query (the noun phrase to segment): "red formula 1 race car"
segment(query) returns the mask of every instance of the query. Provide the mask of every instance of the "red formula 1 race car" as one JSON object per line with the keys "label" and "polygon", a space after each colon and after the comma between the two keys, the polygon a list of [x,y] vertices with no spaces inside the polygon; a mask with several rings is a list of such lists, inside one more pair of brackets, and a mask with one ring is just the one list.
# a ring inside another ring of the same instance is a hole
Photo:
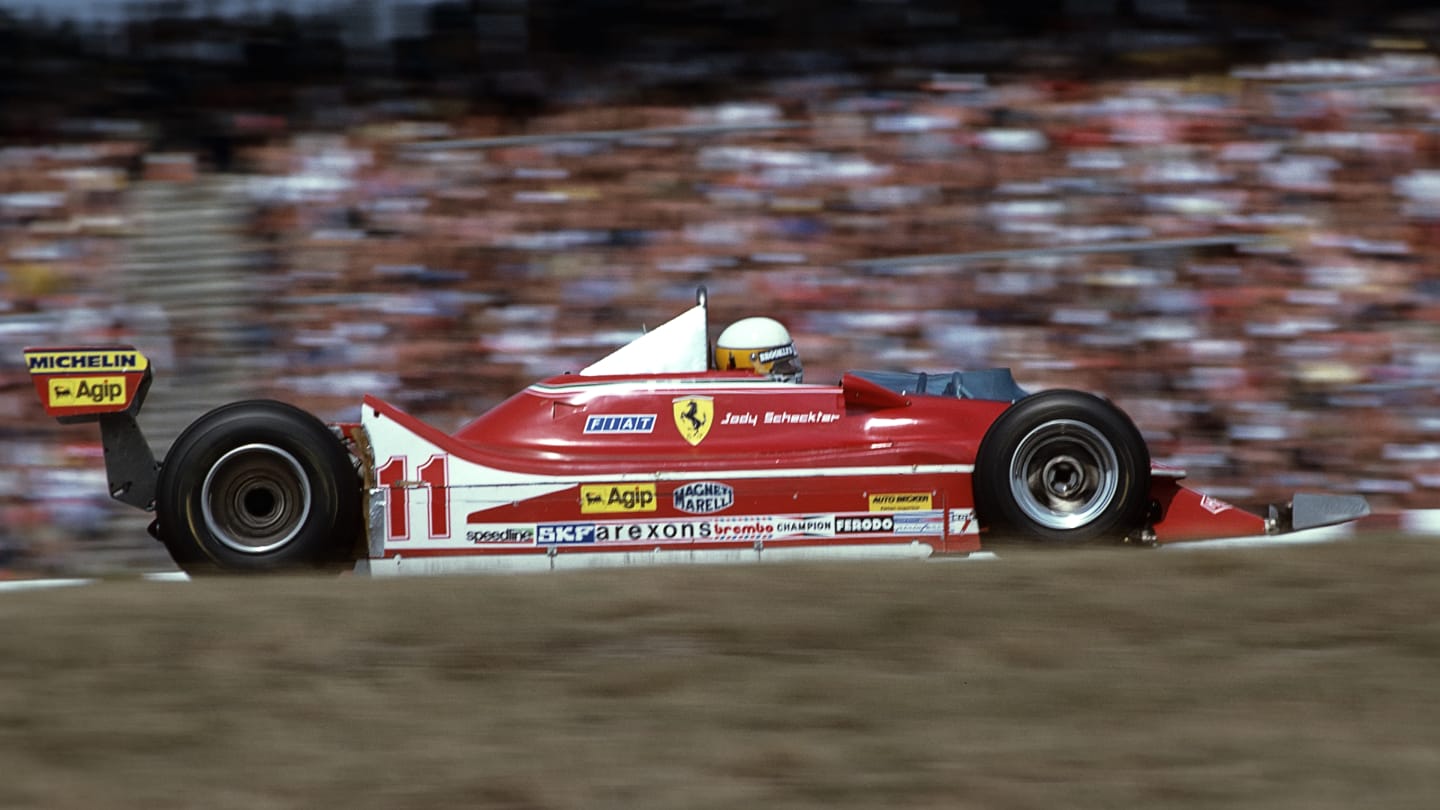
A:
{"label": "red formula 1 race car", "polygon": [[151,529],[186,572],[248,572],[347,567],[370,574],[552,569],[595,565],[963,555],[1000,541],[1067,546],[1103,542],[1154,544],[1197,539],[1274,534],[1344,522],[1369,514],[1362,497],[1302,495],[1259,516],[1181,486],[1182,471],[1153,465],[1139,431],[1125,414],[1101,398],[1065,389],[1026,394],[1005,370],[943,373],[850,372],[834,385],[778,380],[799,376],[792,347],[710,348],[703,289],[696,306],[579,372],[537,382],[453,433],[442,432],[372,395],[364,399],[359,422],[329,425],[290,405],[262,400],[231,403],[202,416],[181,434],[159,464],[134,421],[152,377],[147,359],[132,347],[27,349],[27,365],[48,412],[63,422],[99,421],[113,498],[157,514]]}

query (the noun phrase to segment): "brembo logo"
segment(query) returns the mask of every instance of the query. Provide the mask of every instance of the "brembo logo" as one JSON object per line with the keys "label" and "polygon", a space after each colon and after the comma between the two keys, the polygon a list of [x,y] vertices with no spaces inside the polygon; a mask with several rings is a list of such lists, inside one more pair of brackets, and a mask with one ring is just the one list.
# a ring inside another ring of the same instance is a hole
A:
{"label": "brembo logo", "polygon": [[772,538],[775,533],[775,524],[772,519],[759,517],[749,518],[740,518],[716,518],[713,528],[715,537],[719,539],[732,540],[763,540]]}

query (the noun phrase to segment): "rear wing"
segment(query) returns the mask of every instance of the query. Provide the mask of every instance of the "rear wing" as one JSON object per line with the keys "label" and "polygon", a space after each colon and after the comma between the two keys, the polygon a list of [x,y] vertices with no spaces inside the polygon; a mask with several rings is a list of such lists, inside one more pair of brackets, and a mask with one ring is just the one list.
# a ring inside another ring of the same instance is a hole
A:
{"label": "rear wing", "polygon": [[23,353],[38,395],[48,414],[67,424],[97,421],[102,413],[137,413],[151,379],[149,361],[142,353],[130,346],[27,348]]}
{"label": "rear wing", "polygon": [[132,346],[82,346],[78,347],[37,347],[24,349],[24,357],[38,396],[46,412],[63,424],[99,422],[111,495],[121,502],[147,510],[153,509],[159,466],[136,421],[153,377],[148,358]]}

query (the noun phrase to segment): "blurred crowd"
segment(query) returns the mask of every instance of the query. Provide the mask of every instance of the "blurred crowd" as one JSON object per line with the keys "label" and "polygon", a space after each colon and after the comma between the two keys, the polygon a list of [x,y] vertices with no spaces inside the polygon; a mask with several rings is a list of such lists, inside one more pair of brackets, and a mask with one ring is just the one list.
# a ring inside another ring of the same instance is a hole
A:
{"label": "blurred crowd", "polygon": [[[356,419],[360,395],[373,392],[448,430],[542,376],[578,368],[692,303],[697,285],[709,287],[712,333],[739,316],[777,316],[797,338],[809,382],[835,381],[846,368],[939,370],[1007,365],[1029,390],[1063,386],[1102,392],[1135,416],[1158,461],[1186,468],[1194,486],[1247,507],[1285,501],[1293,491],[1363,492],[1378,511],[1431,507],[1440,488],[1440,130],[1440,63],[1423,40],[1397,39],[1332,55],[1159,71],[935,70],[902,63],[841,70],[788,71],[688,97],[579,93],[517,113],[428,94],[343,94],[330,81],[308,93],[324,116],[257,113],[240,86],[230,87],[233,109],[207,108],[224,138],[167,141],[147,118],[67,112],[65,126],[0,148],[0,368],[0,567],[65,570],[119,519],[134,543],[146,543],[143,515],[110,505],[94,428],[59,428],[42,415],[19,354],[25,344],[135,342],[156,358],[156,372],[178,388],[206,353],[238,358],[243,394],[288,399],[328,419]],[[223,347],[187,327],[187,300],[166,299],[134,245],[172,237],[147,231],[146,188],[204,187],[207,204],[235,212],[222,239],[185,242],[159,273],[238,275],[248,289]],[[587,87],[625,86],[630,72],[590,75]],[[215,250],[240,259],[205,271]]]}

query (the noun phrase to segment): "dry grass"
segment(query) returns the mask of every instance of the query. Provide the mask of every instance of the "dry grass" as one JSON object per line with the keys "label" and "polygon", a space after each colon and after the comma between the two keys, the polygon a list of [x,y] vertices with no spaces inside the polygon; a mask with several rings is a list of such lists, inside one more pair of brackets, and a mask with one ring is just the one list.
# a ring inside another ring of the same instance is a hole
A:
{"label": "dry grass", "polygon": [[0,807],[111,808],[670,808],[1284,808],[1436,807],[1440,793],[1440,544],[1398,539],[1277,550],[1037,554],[979,563],[675,569],[399,581],[270,579],[182,584],[113,582],[81,589],[0,594]]}

